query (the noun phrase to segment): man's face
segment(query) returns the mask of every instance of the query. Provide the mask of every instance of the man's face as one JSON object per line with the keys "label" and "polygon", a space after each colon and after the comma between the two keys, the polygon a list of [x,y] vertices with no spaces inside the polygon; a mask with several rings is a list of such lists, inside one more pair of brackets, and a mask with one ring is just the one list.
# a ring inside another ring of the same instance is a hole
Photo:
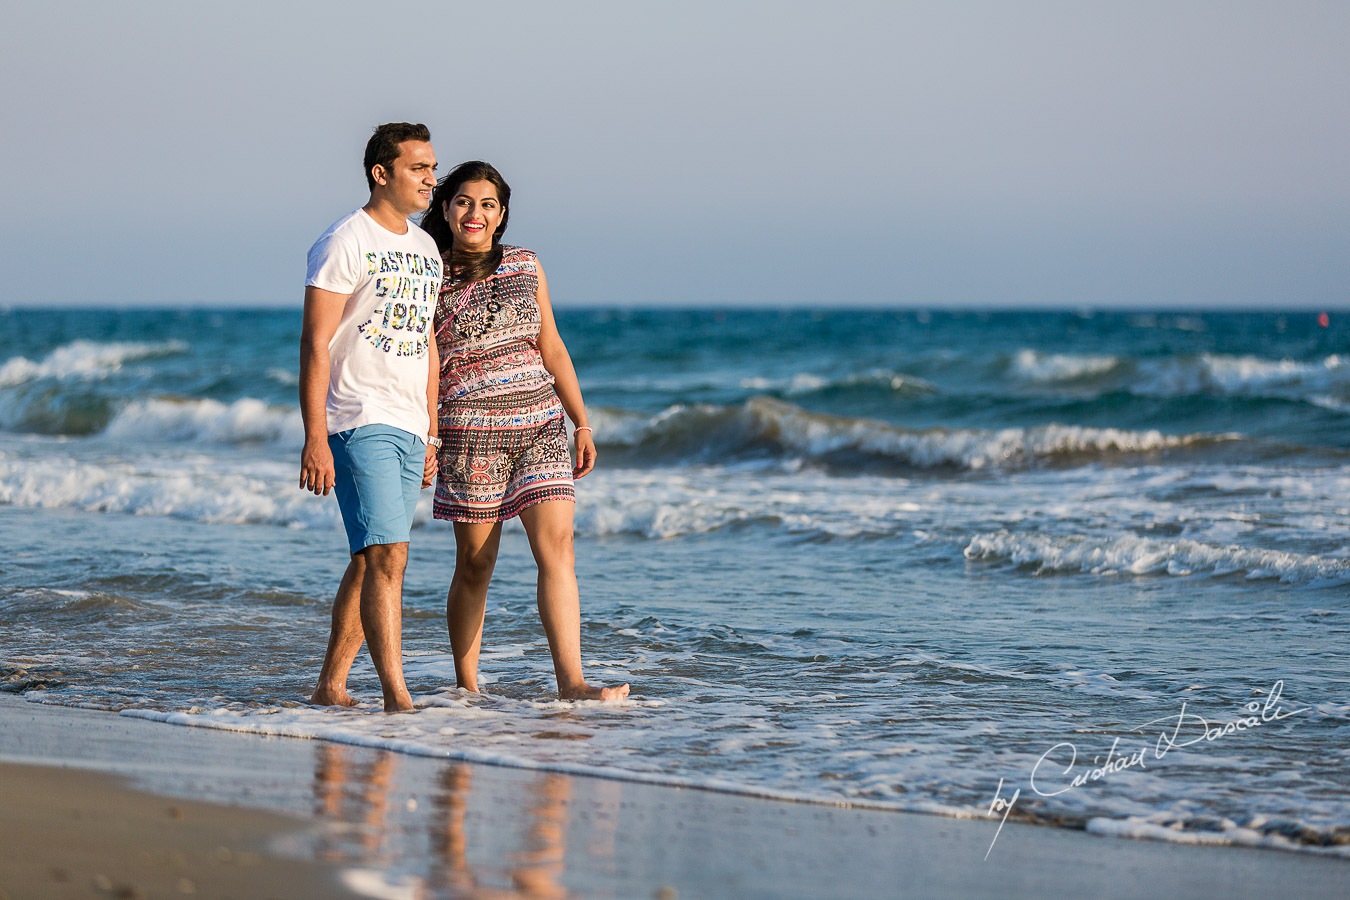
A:
{"label": "man's face", "polygon": [[434,151],[430,142],[420,141],[405,141],[399,144],[400,153],[388,169],[376,166],[374,174],[378,189],[384,193],[387,200],[406,217],[427,209],[436,183],[435,172],[437,165]]}

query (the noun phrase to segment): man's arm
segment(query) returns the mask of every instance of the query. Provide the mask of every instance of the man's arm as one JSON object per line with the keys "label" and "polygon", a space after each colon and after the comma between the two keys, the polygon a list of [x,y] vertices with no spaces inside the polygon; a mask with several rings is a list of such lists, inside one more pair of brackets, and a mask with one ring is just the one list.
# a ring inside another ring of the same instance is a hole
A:
{"label": "man's arm", "polygon": [[326,401],[330,376],[329,343],[335,333],[349,296],[306,286],[300,352],[300,374],[299,395],[305,438],[301,460],[300,487],[316,494],[327,495],[333,487],[335,476],[333,457],[327,441]]}

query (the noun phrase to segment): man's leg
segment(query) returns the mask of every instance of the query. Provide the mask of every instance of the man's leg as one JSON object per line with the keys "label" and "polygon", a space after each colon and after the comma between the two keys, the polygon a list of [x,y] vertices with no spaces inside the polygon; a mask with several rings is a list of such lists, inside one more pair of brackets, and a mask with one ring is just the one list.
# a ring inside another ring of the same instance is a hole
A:
{"label": "man's leg", "polygon": [[329,641],[319,680],[310,702],[317,705],[352,706],[357,703],[347,692],[346,685],[349,672],[364,639],[360,612],[363,580],[365,576],[365,556],[359,553],[353,555],[341,582],[333,606]]}
{"label": "man's leg", "polygon": [[404,573],[406,567],[408,544],[403,542],[392,544],[374,544],[365,548],[366,565],[360,595],[360,623],[364,631],[368,648],[381,683],[386,712],[407,712],[415,709],[404,680],[401,652],[401,597]]}
{"label": "man's leg", "polygon": [[330,436],[335,472],[334,490],[340,507],[352,557],[335,603],[328,651],[315,700],[339,701],[344,696],[348,670],[364,638],[381,681],[386,711],[411,711],[413,706],[404,681],[401,657],[401,595],[411,521],[421,481],[424,444],[414,435],[389,426],[369,425]]}

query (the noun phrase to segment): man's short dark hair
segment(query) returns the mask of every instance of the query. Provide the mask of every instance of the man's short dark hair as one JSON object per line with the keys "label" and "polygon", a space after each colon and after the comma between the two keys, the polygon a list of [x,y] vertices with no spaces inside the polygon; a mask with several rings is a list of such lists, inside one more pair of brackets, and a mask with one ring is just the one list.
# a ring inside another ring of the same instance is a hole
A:
{"label": "man's short dark hair", "polygon": [[406,141],[430,142],[430,134],[426,125],[401,122],[384,124],[377,126],[365,149],[364,162],[365,173],[369,189],[373,191],[376,185],[372,172],[374,165],[381,165],[387,172],[392,171],[392,164],[400,155],[399,145]]}

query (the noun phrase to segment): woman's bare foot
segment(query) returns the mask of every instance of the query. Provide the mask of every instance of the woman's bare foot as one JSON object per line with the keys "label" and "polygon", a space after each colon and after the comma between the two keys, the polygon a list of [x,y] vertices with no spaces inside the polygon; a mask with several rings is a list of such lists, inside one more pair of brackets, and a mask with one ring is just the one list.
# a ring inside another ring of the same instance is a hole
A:
{"label": "woman's bare foot", "polygon": [[329,706],[352,707],[357,705],[358,701],[351,697],[344,688],[330,689],[323,687],[317,687],[309,702],[313,705],[322,706]]}
{"label": "woman's bare foot", "polygon": [[559,694],[560,699],[567,700],[583,700],[616,701],[624,699],[629,695],[630,687],[628,682],[618,686],[600,687],[593,687],[583,682],[574,688],[560,689]]}

